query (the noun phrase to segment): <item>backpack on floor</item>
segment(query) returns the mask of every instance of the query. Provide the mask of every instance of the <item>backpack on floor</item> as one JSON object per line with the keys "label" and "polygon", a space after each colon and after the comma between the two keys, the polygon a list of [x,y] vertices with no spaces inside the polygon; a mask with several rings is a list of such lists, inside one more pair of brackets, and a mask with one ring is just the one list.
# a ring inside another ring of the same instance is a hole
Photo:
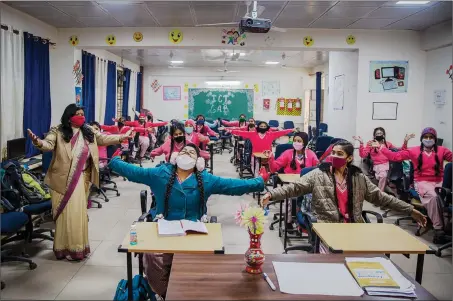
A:
{"label": "backpack on floor", "polygon": [[[156,301],[155,293],[151,289],[147,281],[143,276],[139,275],[135,275],[133,279],[132,278],[133,301],[143,301],[147,300]],[[114,298],[114,301],[128,301],[128,293],[127,280],[122,279],[118,284]]]}

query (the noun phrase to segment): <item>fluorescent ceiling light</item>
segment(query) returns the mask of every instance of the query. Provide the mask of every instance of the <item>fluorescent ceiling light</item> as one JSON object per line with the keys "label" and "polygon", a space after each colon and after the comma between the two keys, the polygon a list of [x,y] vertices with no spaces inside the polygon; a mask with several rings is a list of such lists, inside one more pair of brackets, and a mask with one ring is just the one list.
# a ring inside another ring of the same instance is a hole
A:
{"label": "fluorescent ceiling light", "polygon": [[169,62],[172,64],[183,64],[184,62],[185,61],[177,60],[173,60]]}
{"label": "fluorescent ceiling light", "polygon": [[276,65],[280,63],[276,61],[275,61],[266,61],[265,64],[268,65]]}
{"label": "fluorescent ceiling light", "polygon": [[395,3],[398,5],[424,5],[430,2],[431,1],[399,1]]}
{"label": "fluorescent ceiling light", "polygon": [[223,85],[236,86],[241,84],[241,82],[239,81],[206,81],[206,84],[209,85]]}
{"label": "fluorescent ceiling light", "polygon": [[229,56],[231,56],[239,54],[240,57],[241,55],[241,57],[246,55],[246,53],[229,53]]}

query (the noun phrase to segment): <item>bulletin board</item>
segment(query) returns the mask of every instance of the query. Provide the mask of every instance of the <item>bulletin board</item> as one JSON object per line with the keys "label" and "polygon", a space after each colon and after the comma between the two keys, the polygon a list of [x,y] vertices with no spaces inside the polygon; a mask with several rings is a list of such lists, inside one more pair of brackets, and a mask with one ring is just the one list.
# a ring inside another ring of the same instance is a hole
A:
{"label": "bulletin board", "polygon": [[300,98],[294,99],[282,98],[278,98],[276,104],[276,109],[277,115],[284,116],[301,116],[302,114],[302,101]]}
{"label": "bulletin board", "polygon": [[369,92],[374,93],[406,93],[408,88],[408,61],[370,61],[369,88]]}

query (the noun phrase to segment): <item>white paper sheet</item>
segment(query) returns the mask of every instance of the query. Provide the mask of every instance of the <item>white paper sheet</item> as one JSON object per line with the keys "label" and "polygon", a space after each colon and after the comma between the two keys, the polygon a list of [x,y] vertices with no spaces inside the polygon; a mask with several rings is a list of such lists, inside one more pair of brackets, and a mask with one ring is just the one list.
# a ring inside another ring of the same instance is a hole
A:
{"label": "white paper sheet", "polygon": [[372,119],[375,120],[397,120],[397,115],[398,103],[394,102],[373,102],[373,112]]}
{"label": "white paper sheet", "polygon": [[277,277],[281,293],[295,294],[312,295],[347,296],[360,296],[364,293],[348,270],[344,264],[312,263],[280,262],[273,262],[273,264]]}
{"label": "white paper sheet", "polygon": [[344,87],[345,75],[338,75],[340,76],[335,76],[334,80],[333,103],[333,109],[336,110],[343,110],[344,106]]}

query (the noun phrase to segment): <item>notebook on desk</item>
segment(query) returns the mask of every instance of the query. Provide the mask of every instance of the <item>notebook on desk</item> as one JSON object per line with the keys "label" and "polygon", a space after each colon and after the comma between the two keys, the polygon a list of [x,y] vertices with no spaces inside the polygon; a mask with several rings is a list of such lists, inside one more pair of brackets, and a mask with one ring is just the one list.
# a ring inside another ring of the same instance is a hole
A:
{"label": "notebook on desk", "polygon": [[205,224],[201,222],[195,222],[187,220],[182,220],[170,221],[163,219],[158,219],[158,235],[163,237],[180,236],[184,236],[188,234],[194,233],[201,234],[209,234]]}

